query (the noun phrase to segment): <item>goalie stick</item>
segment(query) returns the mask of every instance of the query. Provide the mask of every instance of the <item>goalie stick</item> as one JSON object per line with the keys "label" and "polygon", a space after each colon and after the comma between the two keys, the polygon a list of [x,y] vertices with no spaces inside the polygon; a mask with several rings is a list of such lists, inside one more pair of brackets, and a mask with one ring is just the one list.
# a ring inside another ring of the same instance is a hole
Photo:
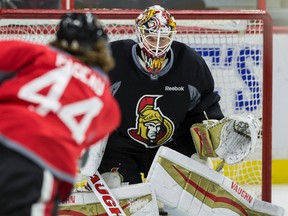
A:
{"label": "goalie stick", "polygon": [[93,176],[85,176],[87,177],[87,181],[92,190],[102,205],[106,212],[109,216],[126,216],[126,215],[124,211],[121,207],[109,188],[98,171],[97,170]]}

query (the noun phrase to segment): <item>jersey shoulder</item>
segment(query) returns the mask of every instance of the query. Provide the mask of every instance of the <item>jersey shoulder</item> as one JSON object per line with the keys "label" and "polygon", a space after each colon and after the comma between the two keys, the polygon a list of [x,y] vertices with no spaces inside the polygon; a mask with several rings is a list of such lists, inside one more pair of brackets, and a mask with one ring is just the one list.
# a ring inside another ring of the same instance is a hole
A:
{"label": "jersey shoulder", "polygon": [[172,48],[174,55],[175,64],[178,65],[189,65],[190,70],[197,71],[205,71],[209,72],[210,71],[205,60],[204,59],[196,50],[184,43],[176,41],[175,40],[172,44],[171,48]]}
{"label": "jersey shoulder", "polygon": [[112,54],[114,58],[116,61],[116,67],[117,67],[123,63],[127,62],[128,61],[132,58],[132,48],[136,43],[135,41],[130,39],[125,39],[127,40],[121,40],[115,41],[110,43],[111,47]]}
{"label": "jersey shoulder", "polygon": [[53,51],[46,45],[39,44],[25,41],[17,40],[12,40],[8,41],[4,41],[0,42],[1,49],[0,52],[0,58],[5,60],[0,63],[0,68],[4,71],[19,72],[26,69],[30,67],[37,67],[44,68],[43,64],[44,65],[48,65],[52,63],[51,62],[55,61],[55,55]]}
{"label": "jersey shoulder", "polygon": [[175,56],[181,56],[181,58],[187,58],[191,60],[191,58],[195,61],[203,62],[203,59],[200,54],[198,54],[196,50],[184,43],[176,41],[174,41],[171,46],[171,47],[173,51]]}
{"label": "jersey shoulder", "polygon": [[137,43],[133,40],[129,39],[125,40],[122,40],[111,42],[111,48],[112,54],[115,60],[115,67],[109,72],[109,76],[112,81],[116,79],[116,80],[120,79],[123,75],[124,73],[128,73],[131,71],[131,67],[136,67],[134,62],[133,60],[132,51],[132,47]]}
{"label": "jersey shoulder", "polygon": [[116,57],[125,55],[127,52],[127,54],[131,54],[132,47],[137,43],[134,40],[130,39],[126,39],[124,40],[120,40],[111,42],[110,44],[112,52],[113,55],[116,56]]}
{"label": "jersey shoulder", "polygon": [[181,42],[175,41],[174,41],[171,46],[174,54],[174,64],[176,68],[177,66],[178,71],[183,71],[183,73],[189,76],[188,80],[196,80],[196,76],[198,80],[204,79],[202,80],[213,80],[213,78],[209,68],[206,62],[202,56],[194,49],[190,47],[186,44]]}

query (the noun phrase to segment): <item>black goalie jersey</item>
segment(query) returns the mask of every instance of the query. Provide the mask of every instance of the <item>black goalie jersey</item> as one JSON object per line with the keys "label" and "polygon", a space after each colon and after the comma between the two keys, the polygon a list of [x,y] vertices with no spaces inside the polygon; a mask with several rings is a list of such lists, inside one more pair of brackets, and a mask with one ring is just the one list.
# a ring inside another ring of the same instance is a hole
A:
{"label": "black goalie jersey", "polygon": [[210,119],[221,119],[223,116],[218,103],[220,99],[219,95],[214,92],[214,81],[209,69],[203,59],[193,50],[186,45],[178,42],[173,42],[171,49],[168,54],[168,62],[162,70],[156,74],[152,74],[145,71],[140,64],[137,52],[139,52],[137,43],[132,40],[122,40],[111,43],[112,51],[116,60],[116,68],[109,74],[112,84],[112,90],[114,95],[119,102],[122,114],[122,122],[120,126],[113,136],[118,136],[122,139],[127,139],[125,145],[144,146],[147,148],[153,148],[162,145],[167,145],[174,149],[180,142],[193,146],[193,142],[189,130],[192,124],[206,119],[203,111],[205,111]]}

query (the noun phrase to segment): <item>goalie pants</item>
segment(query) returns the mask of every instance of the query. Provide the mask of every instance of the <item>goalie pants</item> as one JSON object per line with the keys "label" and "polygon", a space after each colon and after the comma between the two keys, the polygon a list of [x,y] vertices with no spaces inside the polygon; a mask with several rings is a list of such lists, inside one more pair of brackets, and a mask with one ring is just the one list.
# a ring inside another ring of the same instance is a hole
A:
{"label": "goalie pants", "polygon": [[[100,165],[98,170],[101,174],[105,172],[117,172],[122,178],[123,182],[131,184],[141,183],[143,179],[140,174],[141,173],[146,177],[155,156],[157,152],[158,148],[148,148],[130,139],[119,133],[115,133],[109,137],[105,151]],[[183,134],[183,135],[177,139],[165,145],[166,146],[189,157],[196,152],[190,133]]]}
{"label": "goalie pants", "polygon": [[0,213],[1,216],[28,216],[32,215],[43,216],[56,216],[58,205],[60,201],[59,196],[60,187],[67,187],[64,183],[54,178],[50,172],[38,166],[30,160],[18,153],[7,148],[0,143],[0,187],[1,185],[0,194],[0,204],[1,202]]}

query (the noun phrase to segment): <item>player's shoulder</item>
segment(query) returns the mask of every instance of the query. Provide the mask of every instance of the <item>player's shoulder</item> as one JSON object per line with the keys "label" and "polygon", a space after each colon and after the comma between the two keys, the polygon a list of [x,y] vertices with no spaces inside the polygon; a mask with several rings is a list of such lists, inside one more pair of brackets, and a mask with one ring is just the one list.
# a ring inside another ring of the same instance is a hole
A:
{"label": "player's shoulder", "polygon": [[22,40],[16,40],[12,39],[10,40],[4,40],[0,41],[1,44],[5,44],[16,45],[23,46],[21,45],[26,46],[28,45],[29,46],[34,44],[31,42],[26,41]]}
{"label": "player's shoulder", "polygon": [[[196,50],[184,43],[183,42],[173,41],[171,47],[173,51],[175,58],[180,59],[183,61],[187,61],[193,63],[191,62],[202,64],[204,63],[204,59],[202,57]],[[193,59],[193,61],[190,60]]]}
{"label": "player's shoulder", "polygon": [[137,43],[134,40],[130,39],[122,39],[124,40],[119,40],[111,42],[110,43],[111,48],[113,49],[117,49],[121,48],[121,49],[125,48],[129,48],[128,49],[132,47],[132,46]]}
{"label": "player's shoulder", "polygon": [[27,50],[27,54],[28,54],[33,51],[35,52],[42,49],[47,49],[47,46],[42,44],[37,43],[23,40],[2,40],[4,41],[0,41],[0,45],[3,46],[7,46],[12,49],[14,48],[18,48],[20,50]]}
{"label": "player's shoulder", "polygon": [[[9,47],[10,52],[15,52],[15,56],[19,56],[19,61],[24,62],[22,63],[27,62],[25,63],[30,64],[29,60],[30,61],[33,60],[35,66],[40,67],[45,67],[42,65],[47,65],[54,64],[55,58],[57,51],[52,49],[52,47],[46,44],[40,44],[40,43],[21,40],[8,40],[10,41],[6,41],[4,46],[2,47]],[[4,44],[0,44],[0,46],[4,45]]]}
{"label": "player's shoulder", "polygon": [[177,41],[173,41],[172,45],[171,46],[171,47],[175,54],[176,53],[182,53],[186,55],[190,55],[198,57],[199,56],[200,56],[195,50],[186,44],[182,42]]}
{"label": "player's shoulder", "polygon": [[130,39],[125,39],[127,40],[121,40],[115,41],[110,43],[111,47],[112,54],[116,61],[116,65],[120,63],[118,62],[122,62],[122,60],[127,61],[127,59],[131,59],[132,52],[132,48],[136,43],[135,41]]}

